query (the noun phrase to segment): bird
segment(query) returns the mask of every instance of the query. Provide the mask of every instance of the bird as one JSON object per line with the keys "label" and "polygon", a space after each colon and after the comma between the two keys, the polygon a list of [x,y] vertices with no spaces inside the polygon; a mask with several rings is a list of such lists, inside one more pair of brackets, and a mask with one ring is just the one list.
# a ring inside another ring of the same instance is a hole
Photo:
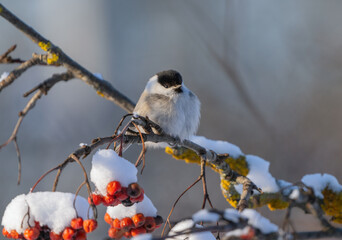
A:
{"label": "bird", "polygon": [[[197,96],[185,86],[181,74],[174,70],[167,70],[156,73],[149,79],[144,90],[141,95],[133,111],[133,115],[139,115],[147,118],[160,126],[165,133],[173,137],[177,137],[182,141],[196,134],[200,120],[200,102]],[[148,142],[144,144],[148,147],[164,147],[168,144],[164,144]]]}

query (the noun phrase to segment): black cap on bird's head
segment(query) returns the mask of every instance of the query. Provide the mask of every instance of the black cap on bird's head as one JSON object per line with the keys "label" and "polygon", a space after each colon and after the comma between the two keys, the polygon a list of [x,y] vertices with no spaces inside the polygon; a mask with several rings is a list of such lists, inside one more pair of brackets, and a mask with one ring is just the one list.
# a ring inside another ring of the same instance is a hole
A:
{"label": "black cap on bird's head", "polygon": [[156,74],[158,77],[158,81],[163,87],[167,88],[174,87],[182,85],[182,77],[179,72],[178,72],[174,70],[165,70],[167,71],[163,71]]}

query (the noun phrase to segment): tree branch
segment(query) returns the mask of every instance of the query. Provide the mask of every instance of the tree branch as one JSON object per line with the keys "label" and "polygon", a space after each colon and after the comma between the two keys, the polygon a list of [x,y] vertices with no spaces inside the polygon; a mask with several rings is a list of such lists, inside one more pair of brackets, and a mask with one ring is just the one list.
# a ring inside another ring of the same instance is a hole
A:
{"label": "tree branch", "polygon": [[26,24],[17,17],[7,9],[0,3],[0,15],[25,34],[29,38],[35,43],[39,45],[41,48],[49,53],[48,64],[52,64],[57,63],[61,64],[66,68],[73,73],[74,77],[78,78],[82,80],[86,83],[92,86],[97,92],[101,96],[108,100],[113,102],[128,112],[132,112],[134,108],[135,104],[128,98],[113,87],[109,82],[99,78],[95,76],[89,71],[85,68],[76,62],[67,55],[59,48],[51,42],[42,36],[31,27]]}

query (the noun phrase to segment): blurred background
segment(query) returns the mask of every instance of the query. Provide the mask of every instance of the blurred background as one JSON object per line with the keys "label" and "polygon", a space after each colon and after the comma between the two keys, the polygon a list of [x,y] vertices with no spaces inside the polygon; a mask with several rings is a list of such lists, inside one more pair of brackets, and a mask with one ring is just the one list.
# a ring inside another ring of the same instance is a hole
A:
{"label": "blurred background", "polygon": [[[239,146],[244,153],[258,155],[271,163],[270,171],[276,178],[294,182],[299,181],[303,175],[313,173],[327,173],[335,175],[341,184],[342,151],[341,144],[342,98],[342,30],[340,26],[342,1],[255,1],[219,0],[214,3],[203,0],[173,1],[146,0],[118,1],[63,0],[55,1],[38,0],[24,1],[1,0],[2,4],[45,37],[64,50],[69,56],[92,72],[99,73],[116,88],[136,102],[149,78],[157,72],[168,69],[176,69],[182,74],[186,85],[196,93],[202,102],[202,117],[198,134],[213,139],[228,141]],[[60,163],[78,147],[79,143],[90,143],[91,139],[112,134],[117,124],[125,112],[114,104],[98,96],[92,88],[79,80],[73,80],[67,83],[59,83],[45,96],[25,118],[18,135],[18,141],[22,156],[22,184],[17,186],[17,158],[13,143],[0,151],[0,189],[0,216],[15,195],[27,192],[44,172]],[[158,209],[159,214],[166,218],[173,203],[181,192],[197,178],[200,172],[200,167],[172,159],[161,150],[148,151],[147,166],[138,180]],[[63,68],[35,66],[0,93],[0,143],[5,142],[12,132],[18,117],[18,112],[23,109],[28,100],[21,95]],[[33,52],[42,53],[41,49],[5,20],[0,17],[0,53],[5,52],[12,44],[18,44],[17,50],[11,56],[29,60]],[[189,216],[202,206],[202,190],[200,184],[182,198],[173,215],[173,221]],[[75,192],[83,177],[81,170],[74,164],[64,170],[57,190]],[[218,175],[208,170],[209,193],[215,207],[221,209],[229,207],[220,192]],[[298,210],[292,214],[298,230],[317,229],[318,223]],[[91,235],[95,239],[101,239],[106,235],[108,227],[103,221],[104,207],[99,207],[100,228]],[[266,209],[260,209],[261,213],[278,225],[282,223],[284,212],[271,212]],[[39,184],[38,190],[51,190],[54,173]],[[141,148],[136,147],[127,151],[126,158],[134,162]],[[0,65],[0,74],[5,71],[10,72],[16,65]],[[90,171],[91,156],[83,161]]]}

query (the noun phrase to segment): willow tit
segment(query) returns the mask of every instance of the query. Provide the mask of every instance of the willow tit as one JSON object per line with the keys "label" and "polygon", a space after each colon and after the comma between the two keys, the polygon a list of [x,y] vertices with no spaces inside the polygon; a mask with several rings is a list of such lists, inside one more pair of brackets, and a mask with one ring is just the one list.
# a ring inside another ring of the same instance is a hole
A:
{"label": "willow tit", "polygon": [[186,139],[195,134],[198,128],[200,117],[200,102],[196,95],[189,90],[184,84],[181,76],[176,70],[166,70],[158,73],[150,78],[133,111],[134,114],[137,114],[148,118],[159,125],[163,129],[165,133],[175,137],[179,137],[181,140]]}
{"label": "willow tit", "polygon": [[[199,126],[200,114],[200,102],[196,95],[187,88],[184,84],[181,76],[176,70],[166,70],[158,73],[150,78],[133,111],[134,114],[149,118],[149,119],[157,124],[162,128],[164,132],[174,137],[178,137],[182,140],[186,139],[195,134]],[[154,143],[144,143],[149,147],[163,147],[167,146],[166,144]],[[131,145],[126,143],[124,147],[124,150]]]}

